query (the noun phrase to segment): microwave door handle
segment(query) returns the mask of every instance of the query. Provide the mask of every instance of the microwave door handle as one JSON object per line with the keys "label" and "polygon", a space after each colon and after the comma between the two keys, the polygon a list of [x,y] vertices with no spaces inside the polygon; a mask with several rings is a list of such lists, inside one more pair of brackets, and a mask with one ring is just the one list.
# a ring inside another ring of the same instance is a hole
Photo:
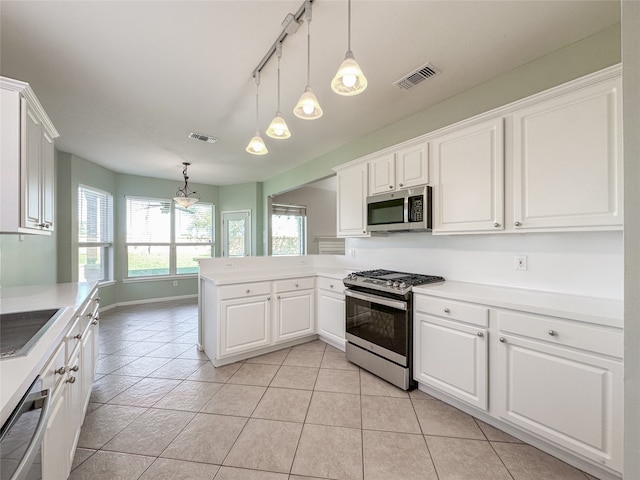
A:
{"label": "microwave door handle", "polygon": [[404,302],[377,296],[364,293],[360,292],[355,292],[351,290],[347,289],[344,292],[346,296],[358,299],[371,302],[372,303],[379,304],[405,311],[407,310],[407,304]]}
{"label": "microwave door handle", "polygon": [[36,428],[29,444],[16,470],[10,480],[23,480],[27,478],[30,468],[34,461],[38,453],[38,449],[41,445],[48,421],[51,396],[51,388],[45,391],[32,394],[28,396],[27,401],[31,403],[35,403],[39,401],[44,400],[43,404],[41,408],[41,413]]}
{"label": "microwave door handle", "polygon": [[404,223],[406,224],[410,221],[409,216],[409,208],[410,198],[411,197],[407,196],[404,198],[403,207],[403,211]]}

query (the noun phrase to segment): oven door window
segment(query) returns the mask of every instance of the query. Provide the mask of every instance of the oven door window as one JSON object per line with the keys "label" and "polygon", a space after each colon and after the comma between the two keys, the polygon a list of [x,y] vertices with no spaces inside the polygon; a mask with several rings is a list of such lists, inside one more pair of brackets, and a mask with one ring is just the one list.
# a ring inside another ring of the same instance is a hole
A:
{"label": "oven door window", "polygon": [[368,204],[367,221],[368,225],[382,225],[400,223],[404,223],[404,198],[398,198],[385,201],[381,201]]}
{"label": "oven door window", "polygon": [[347,297],[346,308],[346,332],[405,357],[407,356],[408,342],[408,312],[406,311],[369,301],[351,297]]}

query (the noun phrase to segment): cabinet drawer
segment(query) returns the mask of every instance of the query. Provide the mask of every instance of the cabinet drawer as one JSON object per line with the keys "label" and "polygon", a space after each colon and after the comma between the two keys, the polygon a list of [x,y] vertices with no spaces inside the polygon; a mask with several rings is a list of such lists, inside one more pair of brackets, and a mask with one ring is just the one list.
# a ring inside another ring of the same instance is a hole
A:
{"label": "cabinet drawer", "polygon": [[343,293],[344,287],[342,280],[338,280],[331,278],[322,277],[318,277],[317,282],[318,288],[321,289],[335,292],[339,293]]}
{"label": "cabinet drawer", "polygon": [[220,287],[220,299],[227,299],[247,297],[258,295],[270,294],[270,282],[258,282],[256,283],[247,283],[225,286]]}
{"label": "cabinet drawer", "polygon": [[65,377],[66,370],[65,353],[65,348],[62,343],[57,349],[50,359],[49,361],[40,374],[43,389],[49,389],[53,392],[62,379]]}
{"label": "cabinet drawer", "polygon": [[274,284],[274,292],[279,293],[290,291],[302,290],[309,289],[313,289],[315,285],[315,279],[312,277],[308,277],[304,278],[298,278],[275,281]]}
{"label": "cabinet drawer", "polygon": [[596,353],[608,355],[619,358],[623,358],[623,332],[590,324],[584,324],[558,318],[519,312],[498,311],[500,332],[510,333],[555,344],[581,349]]}
{"label": "cabinet drawer", "polygon": [[449,300],[423,295],[414,295],[416,311],[439,316],[445,318],[456,320],[484,327],[488,326],[488,313],[489,309],[487,307]]}

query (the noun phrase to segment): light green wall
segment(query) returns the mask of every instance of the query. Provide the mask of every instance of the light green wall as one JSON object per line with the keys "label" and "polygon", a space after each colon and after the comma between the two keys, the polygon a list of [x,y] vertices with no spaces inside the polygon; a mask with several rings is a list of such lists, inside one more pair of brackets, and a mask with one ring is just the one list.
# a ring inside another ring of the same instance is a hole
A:
{"label": "light green wall", "polygon": [[432,106],[400,121],[352,141],[337,149],[263,182],[264,196],[288,191],[296,187],[331,175],[333,167],[405,141],[517,100],[615,64],[621,62],[620,24],[616,24],[602,31],[521,66]]}

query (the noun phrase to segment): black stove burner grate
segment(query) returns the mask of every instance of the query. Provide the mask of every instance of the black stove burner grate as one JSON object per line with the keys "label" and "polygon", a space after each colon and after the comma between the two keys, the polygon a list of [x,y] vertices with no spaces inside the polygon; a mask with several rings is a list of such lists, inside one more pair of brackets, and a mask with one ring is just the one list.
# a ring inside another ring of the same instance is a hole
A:
{"label": "black stove burner grate", "polygon": [[445,282],[444,278],[440,276],[416,274],[410,273],[393,271],[382,269],[377,269],[371,270],[357,272],[354,275],[366,278],[385,280],[391,280],[397,282],[403,282],[407,285],[413,286],[424,285],[434,283]]}

